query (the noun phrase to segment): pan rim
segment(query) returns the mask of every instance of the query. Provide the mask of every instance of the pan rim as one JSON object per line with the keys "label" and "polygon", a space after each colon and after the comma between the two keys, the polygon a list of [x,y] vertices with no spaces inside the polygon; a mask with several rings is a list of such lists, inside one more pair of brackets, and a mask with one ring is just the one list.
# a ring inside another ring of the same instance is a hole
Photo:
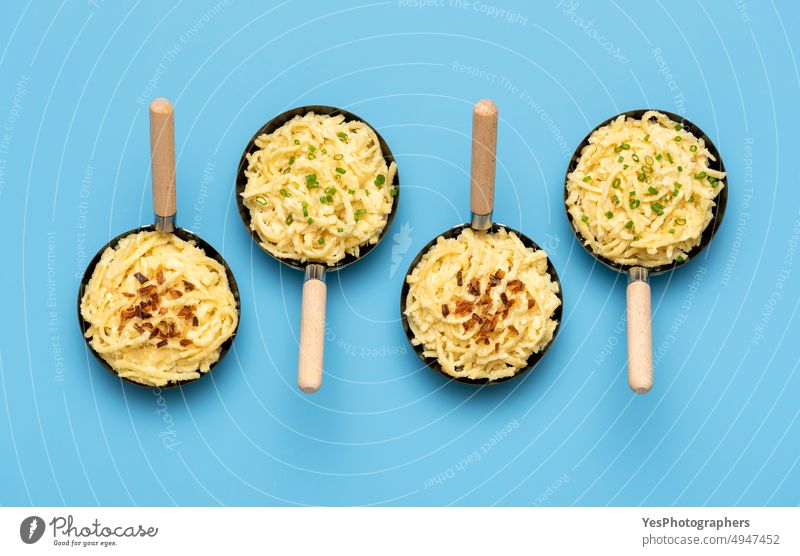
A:
{"label": "pan rim", "polygon": [[715,206],[712,211],[712,219],[702,232],[700,243],[688,253],[682,262],[674,261],[670,264],[661,265],[654,267],[638,267],[634,265],[622,265],[595,253],[577,229],[566,203],[568,196],[568,175],[573,171],[581,155],[582,150],[588,145],[589,139],[594,132],[612,122],[621,116],[631,117],[639,119],[647,112],[652,111],[660,112],[672,120],[680,124],[694,135],[705,142],[707,149],[717,160],[712,163],[714,168],[726,173],[721,154],[711,138],[696,124],[683,116],[668,111],[655,108],[640,108],[621,112],[608,118],[593,128],[589,132],[578,145],[568,163],[564,179],[564,208],[570,228],[577,241],[591,257],[612,270],[622,273],[627,273],[632,268],[646,268],[649,275],[656,275],[672,271],[696,258],[713,239],[722,224],[726,211],[730,183],[726,174],[725,186],[716,198]]}
{"label": "pan rim", "polygon": [[423,256],[433,247],[440,237],[449,238],[454,237],[462,231],[471,227],[469,223],[463,223],[455,226],[437,235],[426,244],[417,254],[411,262],[404,276],[400,294],[400,308],[401,324],[407,339],[413,350],[425,365],[451,381],[477,386],[490,386],[507,382],[529,373],[543,358],[555,342],[561,327],[563,316],[564,302],[563,287],[554,264],[546,250],[542,249],[537,243],[528,236],[511,227],[499,222],[493,222],[491,227],[486,232],[495,233],[501,229],[515,233],[526,247],[535,250],[541,250],[547,254],[547,271],[551,278],[558,286],[558,296],[560,303],[553,313],[553,317],[556,321],[556,327],[550,340],[542,349],[528,357],[525,365],[510,376],[492,380],[487,378],[475,379],[464,377],[456,377],[446,372],[441,366],[437,358],[424,356],[422,345],[415,345],[412,340],[414,336],[405,313],[406,301],[410,287],[407,282],[408,277],[416,267]]}
{"label": "pan rim", "polygon": [[[242,224],[259,249],[278,262],[300,271],[311,265],[318,265],[324,267],[326,272],[338,271],[365,257],[378,246],[387,234],[398,210],[401,192],[399,167],[389,145],[373,125],[365,119],[345,109],[327,105],[303,105],[286,110],[271,118],[254,133],[243,149],[237,169],[234,186],[237,208]],[[386,223],[376,241],[359,246],[359,256],[348,255],[332,265],[316,261],[301,262],[296,260],[278,257],[269,252],[261,245],[262,241],[257,232],[251,228],[250,210],[245,206],[242,196],[247,180],[244,174],[247,167],[247,156],[255,150],[255,141],[259,136],[273,132],[296,116],[307,114],[312,112],[325,115],[343,115],[346,121],[357,121],[365,124],[376,134],[383,157],[388,167],[393,161],[396,165],[394,183],[389,185],[398,191],[394,196],[391,210],[387,217]]]}
{"label": "pan rim", "polygon": [[195,241],[205,254],[220,263],[225,269],[231,291],[236,302],[237,323],[230,337],[221,345],[218,359],[210,365],[209,370],[204,373],[200,373],[198,377],[179,381],[171,381],[163,386],[155,386],[140,383],[128,378],[120,376],[111,366],[94,348],[84,333],[90,326],[81,313],[81,304],[86,288],[103,253],[110,247],[115,248],[121,239],[130,235],[147,231],[155,231],[155,225],[149,224],[121,233],[104,244],[96,253],[87,266],[79,284],[77,300],[77,313],[79,329],[86,346],[101,365],[105,369],[122,381],[141,387],[151,389],[157,388],[161,390],[176,388],[195,382],[210,374],[224,358],[232,346],[237,334],[241,321],[241,302],[239,289],[232,270],[219,252],[210,244],[194,233],[184,228],[176,228],[173,233],[182,239],[186,240],[190,239]]}

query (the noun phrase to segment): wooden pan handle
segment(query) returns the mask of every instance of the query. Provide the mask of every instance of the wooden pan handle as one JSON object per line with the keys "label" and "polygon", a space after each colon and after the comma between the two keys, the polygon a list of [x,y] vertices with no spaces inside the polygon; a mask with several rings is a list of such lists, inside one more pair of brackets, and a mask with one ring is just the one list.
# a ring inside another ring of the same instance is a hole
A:
{"label": "wooden pan handle", "polygon": [[315,393],[321,385],[322,377],[325,331],[326,295],[326,285],[324,281],[318,278],[310,278],[305,281],[303,287],[298,368],[298,386],[303,392],[308,394]]}
{"label": "wooden pan handle", "polygon": [[630,387],[636,394],[645,394],[650,390],[653,384],[652,341],[651,314],[651,292],[649,284],[643,280],[634,280],[627,285],[627,326],[628,348],[628,378]]}
{"label": "wooden pan handle", "polygon": [[470,204],[472,213],[479,215],[489,215],[493,209],[494,200],[497,134],[498,124],[498,111],[496,105],[490,100],[484,99],[476,103],[473,110],[472,150]]}
{"label": "wooden pan handle", "polygon": [[173,106],[169,100],[163,98],[159,98],[152,101],[150,105],[150,129],[153,209],[156,216],[169,217],[176,215],[175,147],[174,142],[174,115]]}

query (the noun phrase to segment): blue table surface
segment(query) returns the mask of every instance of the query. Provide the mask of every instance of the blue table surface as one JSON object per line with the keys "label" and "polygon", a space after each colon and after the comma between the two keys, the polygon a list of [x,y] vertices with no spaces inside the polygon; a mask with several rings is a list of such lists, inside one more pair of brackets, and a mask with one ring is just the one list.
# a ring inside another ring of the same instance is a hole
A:
{"label": "blue table surface", "polygon": [[[478,0],[316,2],[236,0],[181,1],[5,1],[0,22],[0,213],[3,258],[0,357],[0,505],[797,505],[800,501],[800,318],[800,199],[798,167],[800,12],[796,1],[542,1]],[[233,184],[243,147],[255,130],[277,113],[304,104],[328,104],[354,111],[380,130],[397,157],[403,191],[398,212],[387,238],[365,259],[329,277],[325,380],[320,393],[306,397],[295,388],[302,274],[281,266],[258,249],[238,219]],[[699,125],[717,144],[729,173],[728,213],[712,245],[676,272],[652,279],[656,387],[646,396],[634,396],[626,384],[625,277],[600,266],[577,244],[566,220],[562,203],[564,173],[572,151],[594,125],[621,111],[649,106],[679,113]],[[75,321],[77,287],[88,261],[111,236],[151,221],[147,102],[158,95],[175,101],[180,222],[213,244],[231,265],[242,293],[242,321],[233,349],[212,374],[182,389],[160,391],[123,384],[92,359]],[[466,219],[472,103],[488,96],[500,106],[496,218],[530,236],[547,250],[562,279],[565,303],[561,332],[542,361],[522,379],[483,389],[450,382],[423,366],[408,344],[399,321],[399,291],[412,257],[436,234]]]}

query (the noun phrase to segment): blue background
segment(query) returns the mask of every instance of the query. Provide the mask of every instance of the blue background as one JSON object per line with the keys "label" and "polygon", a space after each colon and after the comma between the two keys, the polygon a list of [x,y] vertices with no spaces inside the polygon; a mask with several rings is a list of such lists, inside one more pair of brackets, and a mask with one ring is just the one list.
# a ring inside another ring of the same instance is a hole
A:
{"label": "blue background", "polygon": [[[0,215],[3,259],[0,340],[0,500],[3,505],[370,505],[795,505],[800,503],[800,341],[798,141],[798,8],[795,2],[509,2],[365,2],[157,1],[121,2],[4,2],[0,31]],[[398,159],[403,190],[399,211],[387,239],[367,258],[330,277],[324,388],[315,396],[302,395],[295,386],[301,274],[278,265],[255,246],[239,220],[232,187],[244,143],[266,120],[289,107],[317,103],[341,106],[366,118],[384,135]],[[594,263],[572,236],[562,209],[563,178],[570,153],[593,126],[618,111],[651,106],[683,114],[704,129],[720,148],[729,173],[728,213],[716,239],[699,259],[652,281],[656,384],[648,396],[634,397],[625,383],[624,278]],[[161,392],[120,383],[88,354],[76,324],[76,294],[80,276],[92,255],[112,236],[150,221],[147,101],[165,95],[175,101],[180,222],[216,246],[232,267],[242,292],[242,322],[234,348],[212,374],[183,389]],[[545,246],[561,276],[566,304],[561,332],[542,362],[522,380],[482,389],[449,383],[422,365],[410,349],[398,320],[399,292],[408,263],[434,235],[466,219],[471,104],[491,96],[500,108],[496,217]]]}

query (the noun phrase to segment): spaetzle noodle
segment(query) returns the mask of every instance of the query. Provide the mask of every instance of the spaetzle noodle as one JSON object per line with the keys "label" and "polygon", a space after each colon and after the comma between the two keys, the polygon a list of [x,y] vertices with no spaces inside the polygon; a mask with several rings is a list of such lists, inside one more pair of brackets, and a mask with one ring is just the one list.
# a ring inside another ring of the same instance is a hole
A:
{"label": "spaetzle noodle", "polygon": [[576,228],[589,247],[597,254],[619,264],[652,267],[682,262],[690,251],[700,243],[702,234],[712,219],[715,199],[724,186],[725,173],[712,169],[709,163],[716,160],[703,141],[660,112],[648,111],[638,120],[622,115],[609,124],[594,131],[581,153],[576,167],[567,177],[567,208]]}
{"label": "spaetzle noodle", "polygon": [[387,223],[396,192],[393,183],[397,168],[394,162],[387,166],[377,135],[367,124],[359,121],[345,121],[343,115],[331,116],[310,113],[294,118],[270,134],[258,137],[255,145],[260,149],[248,155],[247,184],[242,195],[251,217],[251,227],[261,240],[260,245],[274,256],[302,262],[316,262],[333,265],[349,254],[358,257],[361,246],[376,243]]}
{"label": "spaetzle noodle", "polygon": [[426,357],[436,358],[445,372],[454,377],[495,380],[512,376],[526,365],[528,358],[546,347],[552,339],[557,325],[554,314],[560,303],[558,283],[552,280],[547,270],[547,255],[544,251],[527,248],[515,233],[501,229],[495,233],[477,232],[467,227],[456,238],[441,238],[424,254],[406,280],[409,285],[405,314],[412,332],[414,345],[422,345]]}
{"label": "spaetzle noodle", "polygon": [[85,333],[92,347],[120,376],[145,385],[161,387],[171,382],[178,382],[197,378],[219,359],[222,344],[232,336],[238,323],[237,305],[224,268],[220,263],[209,257],[197,246],[174,235],[151,231],[143,231],[123,237],[114,248],[108,247],[102,254],[85,289],[80,306],[81,314],[89,326]]}

